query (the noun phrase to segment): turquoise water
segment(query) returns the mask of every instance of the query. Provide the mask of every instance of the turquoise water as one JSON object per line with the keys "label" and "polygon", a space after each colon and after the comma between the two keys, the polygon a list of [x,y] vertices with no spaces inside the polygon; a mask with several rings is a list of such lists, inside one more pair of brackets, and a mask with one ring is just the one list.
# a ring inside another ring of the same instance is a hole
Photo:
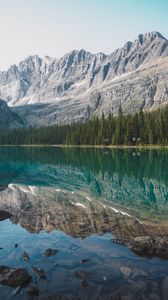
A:
{"label": "turquoise water", "polygon": [[[159,227],[167,236],[168,196],[168,152],[164,150],[126,150],[92,149],[41,147],[37,148],[19,147],[0,147],[0,209],[10,213],[11,217],[0,222],[0,248],[0,265],[15,267],[23,266],[28,270],[40,290],[39,299],[45,299],[49,295],[73,295],[83,299],[111,299],[112,295],[123,299],[127,296],[131,299],[165,299],[165,281],[168,275],[168,261],[155,258],[147,259],[136,255],[127,248],[113,243],[112,237],[126,237],[139,236],[147,226],[149,235],[156,233]],[[27,299],[26,288],[16,295],[12,295],[14,289],[0,285],[0,299]],[[41,280],[33,271],[34,266],[45,270],[47,280]],[[46,258],[43,252],[48,248],[58,249],[58,253],[54,256]],[[22,258],[24,250],[30,255],[30,262],[25,262]],[[91,273],[87,274],[76,277],[76,272],[81,270]],[[126,266],[129,275],[123,271]],[[86,263],[82,263],[83,259],[87,259]],[[14,247],[17,242],[18,247]]]}

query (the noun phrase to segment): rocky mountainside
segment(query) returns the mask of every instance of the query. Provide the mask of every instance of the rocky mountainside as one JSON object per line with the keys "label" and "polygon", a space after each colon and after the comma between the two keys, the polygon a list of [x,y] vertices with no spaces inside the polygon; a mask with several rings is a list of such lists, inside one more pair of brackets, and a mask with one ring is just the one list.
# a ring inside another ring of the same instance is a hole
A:
{"label": "rocky mountainside", "polygon": [[11,221],[15,224],[19,223],[21,226],[29,231],[38,233],[43,230],[50,232],[54,230],[60,230],[74,237],[85,237],[91,234],[102,234],[105,232],[112,232],[117,238],[135,237],[140,235],[156,235],[165,233],[164,226],[158,229],[156,226],[148,225],[148,226],[139,221],[125,212],[116,210],[110,206],[96,199],[87,199],[82,193],[78,193],[75,197],[70,191],[52,188],[50,187],[36,187],[10,184],[6,189],[0,192],[0,216],[4,218],[11,218]]}
{"label": "rocky mountainside", "polygon": [[5,101],[0,100],[0,128],[6,128],[23,127],[24,125],[24,123],[20,116],[18,115],[9,108]]}
{"label": "rocky mountainside", "polygon": [[110,55],[106,55],[102,53],[92,54],[82,49],[79,51],[75,50],[58,59],[47,57],[43,59],[37,56],[30,56],[23,61],[18,66],[13,65],[6,71],[0,72],[0,97],[5,100],[8,104],[14,106],[14,110],[26,119],[27,125],[40,126],[59,122],[66,123],[74,121],[82,121],[87,119],[94,113],[101,114],[103,110],[106,114],[110,111],[116,113],[120,104],[125,113],[137,111],[141,107],[148,109],[154,108],[168,101],[168,40],[157,32],[152,32],[145,34],[140,34],[134,42],[127,42],[124,47],[115,51]]}

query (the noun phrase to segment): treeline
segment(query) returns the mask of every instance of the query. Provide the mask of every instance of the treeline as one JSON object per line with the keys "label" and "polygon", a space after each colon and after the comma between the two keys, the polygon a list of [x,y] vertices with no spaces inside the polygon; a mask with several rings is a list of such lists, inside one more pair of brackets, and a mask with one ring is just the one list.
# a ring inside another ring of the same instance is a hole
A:
{"label": "treeline", "polygon": [[110,113],[106,119],[103,113],[100,118],[94,117],[85,123],[76,123],[69,125],[55,125],[47,127],[39,128],[6,129],[0,129],[0,145],[31,145],[35,144],[50,145],[62,144],[75,145],[122,145],[157,144],[168,145],[168,106],[164,107],[164,108],[149,112],[144,112],[141,110],[137,113],[133,115],[123,115],[121,107],[119,109],[118,115],[116,118]]}

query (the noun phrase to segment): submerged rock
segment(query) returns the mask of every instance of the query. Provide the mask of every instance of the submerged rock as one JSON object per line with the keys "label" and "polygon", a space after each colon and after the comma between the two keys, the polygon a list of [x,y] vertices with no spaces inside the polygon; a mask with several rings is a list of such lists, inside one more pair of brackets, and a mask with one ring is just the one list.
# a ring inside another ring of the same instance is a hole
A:
{"label": "submerged rock", "polygon": [[27,294],[30,296],[38,296],[39,294],[39,290],[37,286],[33,284],[27,291]]}
{"label": "submerged rock", "polygon": [[13,296],[18,294],[21,290],[21,287],[19,285],[13,292],[12,294]]}
{"label": "submerged rock", "polygon": [[158,257],[164,259],[168,259],[168,238],[166,237],[158,237],[140,236],[142,237],[138,237],[130,239],[117,239],[113,240],[113,242],[127,246],[130,249],[135,253],[141,256],[150,257]]}
{"label": "submerged rock", "polygon": [[79,271],[75,271],[74,275],[75,273],[75,277],[82,279],[84,279],[84,280],[88,277],[92,275],[92,273],[84,270],[77,270]]}
{"label": "submerged rock", "polygon": [[81,287],[85,288],[89,286],[88,282],[84,279],[81,283]]}
{"label": "submerged rock", "polygon": [[81,265],[82,264],[86,264],[84,263],[90,262],[90,259],[84,259],[80,260]]}
{"label": "submerged rock", "polygon": [[28,261],[30,260],[28,253],[24,251],[23,255],[22,256],[23,260]]}
{"label": "submerged rock", "polygon": [[125,277],[129,277],[132,272],[132,270],[128,267],[123,267],[125,266],[121,267],[120,266],[120,270]]}
{"label": "submerged rock", "polygon": [[15,269],[17,268],[11,268],[2,265],[1,267],[0,265],[0,284],[3,285],[8,285],[12,287],[27,287],[30,282],[32,278],[31,277],[27,271],[26,269],[21,268]]}
{"label": "submerged rock", "polygon": [[44,279],[45,281],[46,277],[45,272],[44,270],[39,268],[33,267],[34,274],[35,273],[41,278],[39,279]]}
{"label": "submerged rock", "polygon": [[46,249],[44,253],[45,256],[48,257],[53,256],[57,254],[58,250],[49,248],[50,249]]}

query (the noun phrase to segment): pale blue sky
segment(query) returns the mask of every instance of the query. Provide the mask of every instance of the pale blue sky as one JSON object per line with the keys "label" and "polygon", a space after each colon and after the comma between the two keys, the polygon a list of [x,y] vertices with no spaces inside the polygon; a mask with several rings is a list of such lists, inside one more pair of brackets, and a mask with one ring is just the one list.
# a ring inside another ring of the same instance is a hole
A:
{"label": "pale blue sky", "polygon": [[32,54],[37,54],[41,56],[47,55],[57,57],[61,56],[73,49],[79,49],[83,48],[94,53],[102,51],[106,53],[110,53],[117,48],[122,47],[126,41],[135,39],[139,33],[143,33],[153,31],[158,31],[168,38],[168,0],[0,0],[0,70],[5,69],[12,64],[17,63],[25,57]]}

